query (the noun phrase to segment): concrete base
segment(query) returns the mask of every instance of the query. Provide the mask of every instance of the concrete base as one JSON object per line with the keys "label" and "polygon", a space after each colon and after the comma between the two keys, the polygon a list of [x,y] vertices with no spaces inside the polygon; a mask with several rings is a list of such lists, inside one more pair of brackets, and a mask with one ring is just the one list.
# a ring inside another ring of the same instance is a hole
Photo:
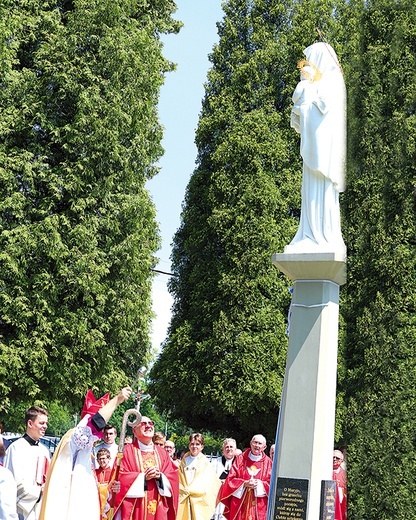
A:
{"label": "concrete base", "polygon": [[[334,438],[336,388],[339,297],[339,285],[345,282],[345,257],[338,258],[332,253],[318,253],[297,255],[277,254],[273,256],[273,262],[295,282],[291,308],[289,346],[276,442],[275,462],[273,468],[272,488],[276,485],[277,478],[305,479],[309,481],[306,520],[315,520],[319,518],[321,495],[321,482],[332,479],[332,457]],[[275,488],[271,490],[268,519],[274,518]]]}
{"label": "concrete base", "polygon": [[339,285],[345,284],[346,278],[346,257],[344,252],[337,253],[316,253],[294,254],[277,254],[272,255],[272,262],[285,274],[292,280],[329,280]]}

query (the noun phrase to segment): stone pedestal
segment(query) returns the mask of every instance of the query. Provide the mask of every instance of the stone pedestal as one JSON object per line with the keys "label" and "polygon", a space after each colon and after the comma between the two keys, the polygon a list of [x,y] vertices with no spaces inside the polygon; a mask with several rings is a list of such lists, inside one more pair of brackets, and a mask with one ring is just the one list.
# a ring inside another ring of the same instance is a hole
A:
{"label": "stone pedestal", "polygon": [[339,297],[339,286],[345,282],[345,255],[341,253],[312,253],[308,254],[274,254],[272,260],[277,267],[294,281],[294,288],[290,316],[290,330],[287,362],[276,441],[276,449],[268,516],[268,520],[280,518],[276,501],[277,483],[284,487],[286,480],[292,482],[292,489],[296,489],[296,482],[308,482],[307,502],[304,506],[304,514],[299,515],[283,512],[287,519],[296,518],[315,520],[320,519],[322,481],[332,480],[332,457],[334,436],[337,360]]}

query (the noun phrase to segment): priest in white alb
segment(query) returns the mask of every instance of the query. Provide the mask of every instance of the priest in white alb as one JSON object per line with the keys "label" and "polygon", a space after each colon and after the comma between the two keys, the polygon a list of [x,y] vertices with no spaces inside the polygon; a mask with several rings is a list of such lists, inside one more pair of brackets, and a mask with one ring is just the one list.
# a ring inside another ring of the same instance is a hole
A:
{"label": "priest in white alb", "polygon": [[4,467],[10,470],[13,475],[17,485],[17,511],[19,520],[38,520],[47,470],[50,462],[50,454],[48,449],[44,445],[39,442],[46,432],[48,423],[48,412],[44,409],[37,406],[33,406],[26,410],[25,416],[26,424],[26,431],[25,435],[14,442],[8,447],[4,461]]}

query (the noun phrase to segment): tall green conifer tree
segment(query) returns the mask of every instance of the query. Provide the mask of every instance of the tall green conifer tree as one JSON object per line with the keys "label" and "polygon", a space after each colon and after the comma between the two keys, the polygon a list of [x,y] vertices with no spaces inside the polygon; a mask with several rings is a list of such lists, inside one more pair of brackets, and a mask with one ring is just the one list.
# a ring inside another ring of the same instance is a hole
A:
{"label": "tall green conifer tree", "polygon": [[153,0],[144,4],[138,0],[6,1],[0,7],[0,315],[0,409],[7,401],[61,398],[77,406],[87,387],[115,390],[148,355],[151,312],[150,292],[151,270],[159,241],[154,208],[144,185],[156,172],[155,163],[161,155],[161,129],[157,119],[157,100],[164,73],[172,67],[162,56],[159,33],[178,31],[178,24],[170,18],[176,4],[169,0]]}
{"label": "tall green conifer tree", "polygon": [[198,147],[198,165],[188,185],[183,210],[181,227],[175,236],[173,254],[174,277],[170,286],[174,299],[174,312],[168,339],[152,372],[153,383],[151,392],[158,396],[159,405],[197,428],[217,429],[246,439],[259,430],[274,439],[286,357],[287,338],[285,334],[290,282],[271,264],[271,254],[283,250],[295,233],[299,214],[301,169],[298,138],[290,126],[291,95],[298,80],[296,65],[303,49],[318,37],[315,30],[318,20],[326,22],[331,18],[333,3],[323,2],[291,3],[269,0],[230,0],[224,3],[225,18],[219,26],[220,42],[214,49],[196,140]]}
{"label": "tall green conifer tree", "polygon": [[357,4],[361,15],[356,21],[356,36],[352,40],[348,78],[349,94],[349,159],[346,213],[348,254],[347,300],[344,306],[347,326],[346,343],[346,377],[342,384],[347,393],[347,407],[346,438],[348,447],[349,520],[385,520],[414,518],[415,514],[416,464],[414,453],[416,426],[414,415],[416,400],[416,158],[416,14],[412,1],[375,0]]}

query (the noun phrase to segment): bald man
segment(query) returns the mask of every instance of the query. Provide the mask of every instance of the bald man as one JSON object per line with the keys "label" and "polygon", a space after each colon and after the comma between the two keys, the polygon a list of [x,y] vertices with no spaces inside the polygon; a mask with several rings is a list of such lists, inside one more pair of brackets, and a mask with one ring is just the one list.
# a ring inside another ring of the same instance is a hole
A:
{"label": "bald man", "polygon": [[237,456],[223,485],[220,492],[220,500],[225,506],[224,516],[229,520],[266,520],[268,499],[272,466],[272,461],[264,452],[266,445],[266,440],[262,434],[254,435],[250,443],[250,448],[244,451],[241,455]]}

